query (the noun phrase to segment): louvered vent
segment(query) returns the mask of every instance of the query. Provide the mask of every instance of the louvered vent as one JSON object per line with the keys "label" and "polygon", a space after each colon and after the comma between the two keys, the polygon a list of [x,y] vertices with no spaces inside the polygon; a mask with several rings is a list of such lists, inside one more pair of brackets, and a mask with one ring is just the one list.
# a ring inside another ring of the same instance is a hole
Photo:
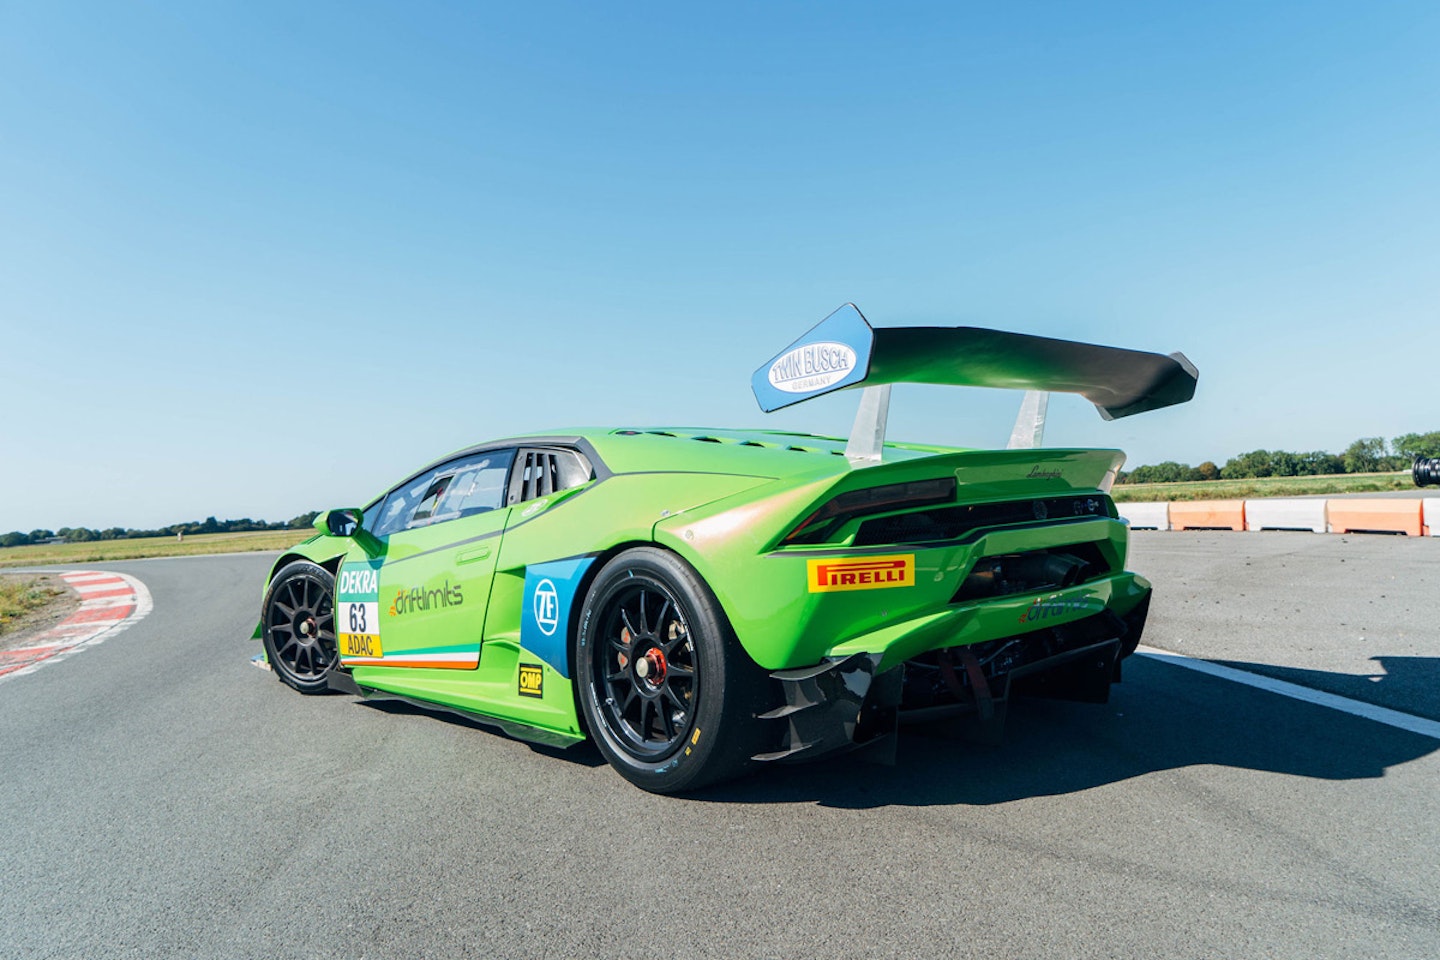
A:
{"label": "louvered vent", "polygon": [[579,486],[594,478],[594,471],[585,459],[573,451],[561,450],[529,449],[523,451],[517,463],[518,475],[512,475],[509,502],[513,504],[543,497]]}
{"label": "louvered vent", "polygon": [[521,500],[529,500],[556,492],[558,480],[558,463],[556,454],[544,451],[526,452],[522,485]]}

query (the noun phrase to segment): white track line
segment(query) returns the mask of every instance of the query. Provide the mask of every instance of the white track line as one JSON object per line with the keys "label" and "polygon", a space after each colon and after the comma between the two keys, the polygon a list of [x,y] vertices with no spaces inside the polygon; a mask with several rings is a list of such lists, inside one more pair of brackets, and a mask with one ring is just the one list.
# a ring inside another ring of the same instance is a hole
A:
{"label": "white track line", "polygon": [[1440,722],[1435,721],[1284,681],[1176,653],[1141,645],[1136,652],[1146,657],[1312,704],[1332,709],[1399,729],[1440,740]]}
{"label": "white track line", "polygon": [[[121,632],[150,613],[153,608],[153,601],[144,583],[128,574],[99,574],[91,571],[69,572],[55,571],[73,587],[93,582],[96,577],[106,577],[105,587],[126,588],[130,591],[126,596],[85,599],[85,593],[80,591],[81,605],[70,618],[33,638],[33,643],[25,648],[7,652],[0,660],[0,682],[32,673],[47,665],[64,659],[79,650],[94,646]],[[125,617],[106,617],[92,618],[96,612],[119,607],[130,607],[133,603],[133,610]],[[4,661],[21,662],[27,652],[39,655],[21,667],[7,669]]]}

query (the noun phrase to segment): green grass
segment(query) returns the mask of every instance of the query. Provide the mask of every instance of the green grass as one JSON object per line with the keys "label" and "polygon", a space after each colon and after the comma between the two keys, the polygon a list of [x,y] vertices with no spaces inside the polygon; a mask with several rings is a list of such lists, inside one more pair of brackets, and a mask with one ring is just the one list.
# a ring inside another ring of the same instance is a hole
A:
{"label": "green grass", "polygon": [[1351,474],[1299,477],[1282,477],[1167,483],[1117,484],[1111,492],[1116,502],[1158,502],[1221,499],[1246,499],[1308,495],[1365,493],[1415,489],[1409,470],[1393,473]]}
{"label": "green grass", "polygon": [[116,540],[0,548],[0,567],[35,566],[50,564],[89,563],[156,557],[186,556],[234,552],[273,551],[285,549],[312,535],[314,531],[308,528],[303,530],[266,531],[201,535],[187,535],[182,542],[173,537]]}
{"label": "green grass", "polygon": [[14,576],[0,577],[0,636],[10,629],[14,620],[28,612],[45,606],[64,591],[47,586],[34,579]]}

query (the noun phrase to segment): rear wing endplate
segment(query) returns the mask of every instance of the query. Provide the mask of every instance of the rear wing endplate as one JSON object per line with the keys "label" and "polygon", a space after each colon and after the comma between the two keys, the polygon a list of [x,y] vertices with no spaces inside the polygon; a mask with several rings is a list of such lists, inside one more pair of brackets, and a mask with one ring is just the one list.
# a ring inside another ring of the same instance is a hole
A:
{"label": "rear wing endplate", "polygon": [[1056,392],[1077,393],[1093,403],[1107,421],[1190,401],[1194,394],[1199,373],[1182,353],[1159,354],[973,327],[924,327],[872,328],[854,304],[848,302],[757,370],[752,377],[752,387],[759,405],[766,413],[846,388],[866,388],[847,453],[854,460],[878,460],[888,417],[889,384],[904,382],[1027,390],[1026,401],[1012,436],[1011,446],[1037,446],[1045,417],[1045,397],[1032,395]]}

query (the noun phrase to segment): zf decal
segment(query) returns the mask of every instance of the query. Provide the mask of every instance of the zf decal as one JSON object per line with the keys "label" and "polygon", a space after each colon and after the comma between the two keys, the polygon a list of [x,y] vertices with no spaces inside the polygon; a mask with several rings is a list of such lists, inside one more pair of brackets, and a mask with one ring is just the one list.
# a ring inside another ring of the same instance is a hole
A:
{"label": "zf decal", "polygon": [[577,593],[586,572],[594,561],[594,557],[578,557],[529,565],[526,569],[521,611],[521,646],[564,678],[569,678],[569,646],[568,628]]}
{"label": "zf decal", "polygon": [[808,590],[812,593],[878,589],[913,586],[915,573],[914,554],[848,559],[807,560]]}
{"label": "zf decal", "polygon": [[543,698],[544,666],[536,664],[520,664],[518,678],[518,695],[526,697]]}

